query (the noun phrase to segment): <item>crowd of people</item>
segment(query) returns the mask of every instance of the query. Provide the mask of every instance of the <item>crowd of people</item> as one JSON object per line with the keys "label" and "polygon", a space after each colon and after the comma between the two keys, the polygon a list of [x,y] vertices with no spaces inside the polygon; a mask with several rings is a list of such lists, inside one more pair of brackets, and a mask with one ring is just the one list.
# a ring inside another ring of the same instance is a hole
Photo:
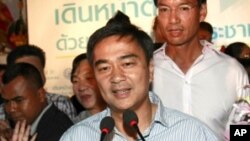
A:
{"label": "crowd of people", "polygon": [[[154,141],[158,140],[171,141],[217,141],[228,140],[228,136],[224,134],[228,129],[229,117],[232,113],[232,107],[239,98],[250,94],[250,89],[245,88],[249,86],[250,66],[250,49],[248,45],[242,42],[236,42],[227,46],[224,52],[216,50],[212,40],[213,28],[211,24],[205,21],[207,13],[207,5],[206,0],[153,0],[158,11],[154,20],[153,31],[154,40],[144,31],[132,23],[127,15],[119,11],[102,27],[93,32],[88,41],[86,53],[81,53],[73,59],[71,77],[73,96],[70,98],[66,96],[49,92],[45,90],[46,77],[44,71],[46,64],[46,54],[41,48],[34,45],[25,44],[12,50],[7,57],[7,64],[0,67],[1,82],[0,87],[0,141],[77,141],[82,140],[86,141],[101,140],[115,141],[128,140],[143,140]],[[244,117],[245,121],[249,123],[250,119],[250,114]],[[104,123],[108,116],[109,121]],[[245,102],[249,104],[250,100]]]}

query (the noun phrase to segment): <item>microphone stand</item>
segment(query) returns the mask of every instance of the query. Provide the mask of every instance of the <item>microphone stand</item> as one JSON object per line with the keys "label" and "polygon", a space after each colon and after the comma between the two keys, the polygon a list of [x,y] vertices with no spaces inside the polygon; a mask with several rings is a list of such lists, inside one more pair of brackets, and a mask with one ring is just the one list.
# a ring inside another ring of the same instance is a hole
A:
{"label": "microphone stand", "polygon": [[142,141],[146,141],[145,140],[137,125],[136,124],[132,127],[134,127],[140,137]]}
{"label": "microphone stand", "polygon": [[101,136],[100,141],[103,141],[106,135],[106,133],[102,132]]}

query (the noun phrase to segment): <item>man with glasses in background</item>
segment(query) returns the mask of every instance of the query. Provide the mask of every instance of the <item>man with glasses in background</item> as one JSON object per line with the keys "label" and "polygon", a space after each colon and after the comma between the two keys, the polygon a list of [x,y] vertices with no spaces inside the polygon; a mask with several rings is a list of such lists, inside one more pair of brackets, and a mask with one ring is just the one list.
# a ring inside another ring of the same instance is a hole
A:
{"label": "man with glasses in background", "polygon": [[164,105],[170,108],[173,108],[198,118],[204,122],[219,135],[222,140],[225,126],[228,116],[233,104],[242,93],[240,92],[247,83],[248,85],[248,77],[246,72],[242,66],[237,61],[226,55],[214,49],[214,45],[208,42],[199,40],[199,33],[198,35],[200,21],[204,21],[207,14],[207,7],[206,0],[154,0],[156,6],[158,10],[158,17],[159,27],[166,42],[161,48],[154,52],[154,60],[155,68],[153,84],[153,90],[162,100]]}

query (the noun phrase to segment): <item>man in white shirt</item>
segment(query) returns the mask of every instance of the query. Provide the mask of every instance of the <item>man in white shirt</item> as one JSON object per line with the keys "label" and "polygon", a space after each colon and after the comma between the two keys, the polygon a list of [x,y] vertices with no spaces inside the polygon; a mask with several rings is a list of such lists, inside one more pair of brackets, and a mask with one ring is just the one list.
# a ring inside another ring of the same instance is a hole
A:
{"label": "man in white shirt", "polygon": [[227,117],[233,104],[241,95],[244,85],[248,84],[248,79],[247,74],[243,67],[235,60],[228,56],[214,49],[213,45],[208,42],[199,40],[198,32],[199,30],[199,23],[205,19],[207,12],[207,8],[206,1],[202,0],[155,0],[155,3],[158,9],[158,16],[159,26],[166,41],[166,42],[161,48],[154,52],[154,58],[155,68],[153,84],[153,90],[162,100],[167,107],[173,108],[189,114],[200,119],[218,134],[222,137],[222,133],[224,130]]}

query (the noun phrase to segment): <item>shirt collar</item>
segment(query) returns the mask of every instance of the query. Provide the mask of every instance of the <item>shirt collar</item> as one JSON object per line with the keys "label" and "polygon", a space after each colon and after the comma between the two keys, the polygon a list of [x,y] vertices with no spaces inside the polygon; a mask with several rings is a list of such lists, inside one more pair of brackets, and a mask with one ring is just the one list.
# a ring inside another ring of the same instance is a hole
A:
{"label": "shirt collar", "polygon": [[44,114],[52,105],[53,104],[48,104],[43,110],[32,124],[31,127],[30,135],[34,135],[38,126],[39,123],[41,119]]}
{"label": "shirt collar", "polygon": [[159,123],[163,125],[164,126],[168,126],[168,123],[166,122],[167,120],[163,117],[167,117],[163,115],[169,114],[164,110],[165,106],[164,108],[163,104],[160,99],[155,93],[151,92],[150,91],[149,96],[151,103],[152,103],[157,105],[157,109],[152,122],[151,126],[152,128],[152,124],[155,123]]}

